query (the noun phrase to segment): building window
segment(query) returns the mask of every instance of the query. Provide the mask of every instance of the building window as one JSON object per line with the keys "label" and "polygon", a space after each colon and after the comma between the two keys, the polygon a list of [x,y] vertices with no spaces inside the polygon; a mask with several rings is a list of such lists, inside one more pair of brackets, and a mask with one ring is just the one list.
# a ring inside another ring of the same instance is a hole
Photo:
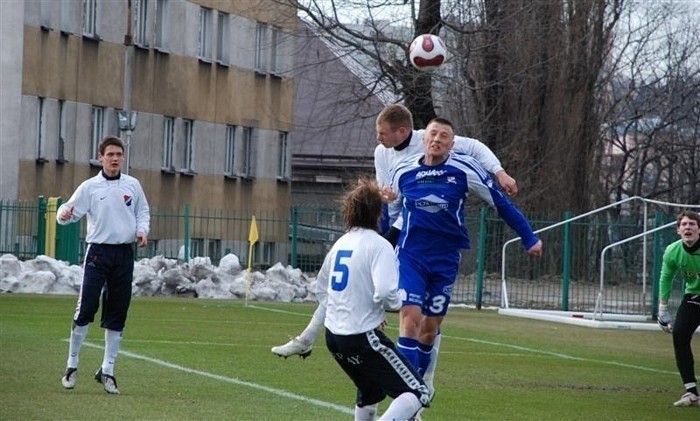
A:
{"label": "building window", "polygon": [[59,28],[61,32],[69,34],[79,33],[79,29],[81,13],[79,8],[83,5],[77,1],[69,2],[62,1],[56,5],[60,8],[59,13]]}
{"label": "building window", "polygon": [[217,49],[216,60],[221,63],[225,64],[229,64],[229,14],[219,12],[217,17],[218,21],[217,30]]}
{"label": "building window", "polygon": [[53,9],[54,2],[50,0],[40,0],[40,24],[41,28],[46,29],[52,29],[51,23],[52,7]]}
{"label": "building window", "polygon": [[148,13],[148,0],[135,0],[133,12],[134,24],[134,43],[139,46],[148,47],[149,44],[148,39],[147,23]]}
{"label": "building window", "polygon": [[212,37],[213,21],[212,19],[213,13],[212,9],[202,7],[200,10],[199,51],[199,58],[206,61],[211,60],[211,49]]}
{"label": "building window", "polygon": [[272,26],[270,49],[270,73],[277,75],[281,74],[282,70],[281,66],[282,62],[280,55],[281,51],[282,33],[281,27]]}
{"label": "building window", "polygon": [[268,29],[267,24],[261,23],[257,23],[256,29],[255,70],[260,73],[267,73],[267,60],[269,44],[268,43]]}
{"label": "building window", "polygon": [[266,269],[272,266],[271,262],[277,261],[274,255],[275,246],[275,242],[269,242],[261,241],[255,251],[254,258],[256,264],[257,262],[257,266]]}
{"label": "building window", "polygon": [[174,132],[174,118],[170,117],[166,117],[164,120],[163,144],[163,148],[162,169],[168,171],[174,171],[173,160]]}
{"label": "building window", "polygon": [[193,166],[194,156],[194,137],[193,133],[194,125],[193,121],[186,118],[183,122],[183,131],[184,139],[182,161],[181,171],[188,173],[192,173],[194,170]]}
{"label": "building window", "polygon": [[155,25],[155,47],[163,49],[167,47],[167,42],[169,22],[168,15],[168,4],[167,0],[156,0]]}
{"label": "building window", "polygon": [[252,177],[253,173],[252,160],[252,154],[254,131],[253,127],[243,127],[243,137],[241,147],[241,158],[242,156],[240,175],[247,178]]}
{"label": "building window", "polygon": [[227,125],[226,130],[226,142],[225,169],[224,171],[226,176],[231,176],[235,175],[235,159],[236,155],[235,150],[236,145],[235,141],[236,133],[236,126]]}
{"label": "building window", "polygon": [[65,155],[66,124],[65,107],[65,100],[58,100],[58,125],[57,160],[60,164],[66,162]]}
{"label": "building window", "polygon": [[203,253],[204,243],[204,239],[202,238],[192,238],[190,241],[190,247],[189,254],[190,258],[197,257],[204,257]]}
{"label": "building window", "polygon": [[284,132],[279,132],[279,152],[277,170],[277,178],[281,180],[288,180],[289,176],[287,168],[288,168],[288,133]]}
{"label": "building window", "polygon": [[208,243],[208,256],[211,259],[212,263],[216,262],[218,263],[222,257],[221,252],[221,239],[210,239]]}
{"label": "building window", "polygon": [[87,37],[93,38],[97,38],[97,0],[83,0],[83,35]]}
{"label": "building window", "polygon": [[104,107],[93,106],[91,114],[91,151],[90,160],[98,163],[99,157],[98,158],[99,149],[98,151],[99,144],[103,137],[104,129]]}
{"label": "building window", "polygon": [[[107,123],[107,130],[108,134],[118,137],[123,136],[121,129],[119,123],[119,117],[122,110],[116,109],[111,110],[114,112],[108,112],[109,120],[105,123]],[[122,138],[123,142],[127,140],[123,137]],[[110,110],[110,108],[107,109]]]}
{"label": "building window", "polygon": [[36,155],[37,162],[46,162],[45,156],[46,142],[46,100],[42,97],[38,97],[37,129],[37,136],[36,140],[37,148],[37,157]]}

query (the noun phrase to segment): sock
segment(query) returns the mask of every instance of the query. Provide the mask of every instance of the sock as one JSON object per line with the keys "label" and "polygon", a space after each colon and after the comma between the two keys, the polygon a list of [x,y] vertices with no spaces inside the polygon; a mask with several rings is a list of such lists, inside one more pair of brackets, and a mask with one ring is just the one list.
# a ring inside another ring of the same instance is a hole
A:
{"label": "sock", "polygon": [[302,333],[296,338],[305,344],[309,345],[313,344],[320,330],[324,327],[325,315],[326,314],[325,307],[318,306],[312,317],[311,321],[309,323]]}
{"label": "sock", "polygon": [[418,357],[419,355],[418,370],[419,374],[424,377],[427,369],[430,363],[432,350],[433,349],[433,345],[426,344],[418,342]]}
{"label": "sock", "polygon": [[413,366],[417,370],[419,366],[419,359],[418,348],[419,344],[417,340],[415,339],[399,336],[397,343],[397,347],[404,355]]}
{"label": "sock", "polygon": [[394,399],[386,411],[381,417],[379,421],[410,420],[422,407],[422,406],[417,396],[410,392],[405,392]]}
{"label": "sock", "polygon": [[354,421],[375,421],[375,419],[378,407],[378,403],[371,405],[367,405],[363,407],[355,406],[355,416]]}
{"label": "sock", "polygon": [[75,322],[73,324],[70,336],[69,352],[69,356],[67,360],[67,367],[76,368],[78,367],[79,359],[79,353],[83,343],[87,335],[89,328],[89,324],[82,326],[75,325]]}
{"label": "sock", "polygon": [[122,332],[113,330],[105,329],[105,350],[102,365],[102,370],[103,374],[114,376],[114,366],[117,355],[118,355],[122,338]]}
{"label": "sock", "polygon": [[691,383],[684,384],[685,388],[686,388],[687,392],[690,392],[698,396],[698,393],[697,384],[693,382]]}
{"label": "sock", "polygon": [[437,363],[438,355],[441,342],[441,333],[442,332],[438,331],[432,349],[430,358],[429,363],[423,376],[424,380],[432,392],[434,389],[434,379],[435,371]]}

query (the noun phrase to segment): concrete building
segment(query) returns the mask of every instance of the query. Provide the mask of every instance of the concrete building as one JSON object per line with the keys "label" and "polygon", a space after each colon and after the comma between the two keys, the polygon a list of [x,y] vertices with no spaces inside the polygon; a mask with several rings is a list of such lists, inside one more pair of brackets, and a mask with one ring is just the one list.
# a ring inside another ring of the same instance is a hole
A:
{"label": "concrete building", "polygon": [[104,135],[113,134],[126,138],[126,130],[120,130],[119,114],[131,107],[137,118],[130,142],[129,173],[141,179],[151,202],[162,207],[187,202],[214,208],[230,207],[233,201],[255,207],[255,202],[288,210],[291,151],[286,137],[293,128],[293,38],[287,36],[296,26],[295,11],[265,0],[222,1],[132,0],[134,53],[131,62],[131,91],[125,88],[128,78],[125,62],[129,52],[125,41],[129,1],[2,1],[2,118],[1,133],[3,162],[0,196],[5,199],[33,200],[37,195],[68,195],[76,185],[98,169],[96,145]]}
{"label": "concrete building", "polygon": [[[69,196],[80,182],[100,171],[96,145],[105,135],[114,134],[128,141],[128,173],[139,178],[153,208],[179,208],[186,203],[206,209],[237,209],[251,214],[260,209],[288,216],[291,202],[291,151],[288,134],[293,130],[294,89],[293,66],[294,38],[297,22],[295,9],[270,0],[137,0],[125,1],[80,0],[68,1],[34,0],[19,1],[0,1],[0,191],[0,200],[36,201],[37,196]],[[128,41],[129,33],[133,38],[133,48]]]}

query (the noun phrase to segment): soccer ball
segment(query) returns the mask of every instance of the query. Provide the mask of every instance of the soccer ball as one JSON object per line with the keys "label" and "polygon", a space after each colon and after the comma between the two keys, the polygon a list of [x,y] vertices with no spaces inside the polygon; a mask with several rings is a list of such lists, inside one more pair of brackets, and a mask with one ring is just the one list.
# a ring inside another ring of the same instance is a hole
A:
{"label": "soccer ball", "polygon": [[415,38],[412,42],[409,48],[409,58],[412,65],[417,69],[421,71],[431,71],[437,68],[444,62],[447,57],[447,52],[446,47],[443,41],[439,36],[431,34],[422,34]]}

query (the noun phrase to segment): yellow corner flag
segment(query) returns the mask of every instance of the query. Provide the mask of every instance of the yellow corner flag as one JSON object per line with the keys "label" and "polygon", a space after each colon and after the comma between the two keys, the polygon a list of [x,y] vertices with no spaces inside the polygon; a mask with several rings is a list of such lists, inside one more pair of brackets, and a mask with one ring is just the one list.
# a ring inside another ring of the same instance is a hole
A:
{"label": "yellow corner flag", "polygon": [[246,284],[246,289],[245,304],[247,307],[248,296],[250,291],[250,287],[252,271],[252,262],[253,250],[254,244],[258,241],[259,237],[258,232],[255,216],[253,215],[252,217],[249,235],[249,241],[248,264],[248,268]]}
{"label": "yellow corner flag", "polygon": [[252,217],[249,235],[249,243],[253,243],[257,242],[259,238],[257,226],[255,216],[253,215]]}

